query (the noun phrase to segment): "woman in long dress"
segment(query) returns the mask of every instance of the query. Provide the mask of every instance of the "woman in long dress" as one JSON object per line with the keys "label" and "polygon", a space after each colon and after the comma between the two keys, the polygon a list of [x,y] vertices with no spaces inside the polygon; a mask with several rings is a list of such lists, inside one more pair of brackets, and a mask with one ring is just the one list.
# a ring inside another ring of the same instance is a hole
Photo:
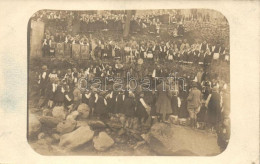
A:
{"label": "woman in long dress", "polygon": [[218,89],[219,88],[215,87],[212,89],[212,93],[209,96],[207,100],[207,103],[206,103],[208,107],[208,123],[210,127],[211,131],[212,129],[212,132],[215,127],[215,131],[220,120],[221,112],[221,97],[218,91]]}
{"label": "woman in long dress", "polygon": [[164,84],[164,82],[160,82],[162,83],[158,85],[156,89],[158,90],[158,97],[156,103],[156,112],[160,114],[162,117],[162,121],[165,122],[166,120],[166,116],[167,114],[171,114],[172,112],[171,101],[171,97],[169,93],[170,93],[169,89],[170,89],[168,84]]}

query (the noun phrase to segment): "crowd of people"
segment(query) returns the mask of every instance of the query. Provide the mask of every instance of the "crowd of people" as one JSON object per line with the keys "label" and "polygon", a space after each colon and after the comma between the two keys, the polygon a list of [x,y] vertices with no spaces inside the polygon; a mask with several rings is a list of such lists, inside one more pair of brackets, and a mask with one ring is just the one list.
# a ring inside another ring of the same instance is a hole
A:
{"label": "crowd of people", "polygon": [[[62,43],[71,45],[78,44],[89,47],[88,49],[89,59],[84,66],[75,65],[70,68],[54,68],[50,62],[48,65],[43,65],[41,70],[35,71],[35,76],[30,77],[39,83],[35,89],[44,100],[39,106],[39,108],[48,108],[52,109],[56,106],[64,106],[68,113],[74,111],[82,103],[87,104],[90,108],[92,117],[96,117],[100,119],[106,119],[114,115],[124,115],[127,119],[124,126],[127,128],[132,128],[134,119],[137,118],[141,128],[150,117],[151,119],[151,126],[156,120],[161,122],[168,123],[172,118],[185,119],[192,128],[205,128],[212,132],[216,131],[219,135],[219,143],[224,150],[227,145],[230,131],[229,117],[230,109],[230,100],[229,73],[226,69],[223,73],[218,66],[227,66],[224,68],[229,68],[229,48],[223,41],[228,37],[205,40],[193,38],[193,40],[183,39],[174,39],[166,40],[162,38],[158,38],[147,40],[141,37],[133,37],[126,40],[110,37],[97,37],[96,35],[82,34],[73,35],[68,33],[65,25],[61,25],[61,29],[54,34],[46,29],[45,37],[43,44],[43,57],[53,57],[57,56],[55,47],[52,43]],[[81,21],[81,27],[83,31],[88,32],[94,30],[100,31],[105,29],[122,30],[125,14],[111,14],[103,17],[97,14],[85,15],[78,15],[78,20]],[[148,24],[154,24],[155,32],[159,29],[157,24],[161,24],[160,20],[153,17],[140,16],[132,18],[132,29],[139,31],[138,26],[144,27]],[[54,24],[61,21],[68,23],[68,17],[75,16],[73,12],[59,11],[53,14],[39,13],[35,17],[43,19],[52,19]],[[124,89],[120,90],[114,90],[115,83],[114,79],[119,78],[123,81],[127,81],[128,74],[139,83],[126,83],[122,84]],[[87,89],[83,89],[96,78],[100,78],[102,84],[107,76],[110,80],[108,82],[105,90],[93,85]],[[171,80],[162,81],[157,77],[175,77],[177,72],[179,79],[175,79],[174,90],[169,89],[172,85]],[[139,84],[143,79],[148,79],[151,87],[147,90],[143,88],[143,85]],[[208,23],[208,17],[204,17],[203,21]],[[86,79],[84,84],[81,83],[81,79]],[[135,85],[135,89],[129,89]],[[176,19],[182,19],[177,16]],[[71,21],[75,21],[74,17]],[[212,38],[209,34],[208,38]]]}
{"label": "crowd of people", "polygon": [[86,37],[86,35],[78,35],[74,37],[70,35],[61,34],[61,35],[57,33],[55,36],[51,36],[47,35],[43,42],[43,56],[46,57],[50,56],[55,58],[56,47],[51,45],[62,42],[70,45],[69,53],[72,58],[73,56],[71,48],[73,44],[77,44],[85,46],[88,46],[88,52],[89,58],[94,60],[97,59],[119,59],[122,61],[135,61],[139,59],[155,61],[175,61],[186,64],[189,63],[199,64],[203,65],[204,64],[209,65],[213,61],[220,61],[218,60],[229,62],[229,48],[222,43],[218,42],[209,43],[206,41],[201,42],[197,41],[191,42],[186,39],[182,40],[171,40],[167,41],[153,40],[145,41],[138,39],[134,38],[127,41],[108,39],[95,39],[91,37]]}

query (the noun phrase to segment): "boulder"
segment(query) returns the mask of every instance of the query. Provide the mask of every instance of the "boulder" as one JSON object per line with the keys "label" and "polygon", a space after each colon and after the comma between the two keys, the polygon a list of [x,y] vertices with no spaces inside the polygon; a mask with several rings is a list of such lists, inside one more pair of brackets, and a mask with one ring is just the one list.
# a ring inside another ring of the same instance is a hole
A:
{"label": "boulder", "polygon": [[86,121],[79,120],[78,122],[77,120],[77,125],[76,126],[77,128],[83,126],[88,126],[88,122]]}
{"label": "boulder", "polygon": [[53,138],[55,142],[56,140],[56,142],[60,140],[60,135],[56,133],[52,134],[52,138]]}
{"label": "boulder", "polygon": [[88,142],[92,139],[94,135],[94,131],[91,130],[89,126],[82,126],[80,127],[74,131],[73,132],[62,135],[60,138],[59,146],[65,148],[70,149],[74,149]]}
{"label": "boulder", "polygon": [[29,137],[33,137],[38,134],[39,130],[40,132],[41,126],[42,126],[40,121],[38,119],[34,114],[30,113],[29,116],[29,126],[28,133]]}
{"label": "boulder", "polygon": [[90,126],[94,129],[106,128],[106,126],[102,121],[98,120],[92,120],[88,122],[89,126]]}
{"label": "boulder", "polygon": [[79,113],[79,117],[81,118],[85,118],[83,119],[88,118],[90,111],[90,109],[88,105],[83,103],[79,105],[77,110]]}
{"label": "boulder", "polygon": [[220,153],[219,148],[217,144],[217,136],[206,132],[193,129],[187,127],[172,125],[171,126],[163,123],[155,123],[151,128],[150,132],[147,134],[142,136],[149,145],[151,149],[155,151],[159,155],[179,155],[177,156],[194,155],[204,156],[211,155],[216,155]]}
{"label": "boulder", "polygon": [[55,127],[59,124],[58,123],[62,121],[61,119],[52,117],[50,116],[43,116],[41,117],[40,117],[39,121],[41,122],[44,127],[54,128]]}
{"label": "boulder", "polygon": [[57,126],[57,131],[62,134],[68,133],[73,131],[76,127],[77,122],[74,120],[68,120],[60,122]]}
{"label": "boulder", "polygon": [[100,132],[98,136],[93,139],[95,149],[99,151],[105,151],[113,145],[114,145],[114,140],[105,132]]}
{"label": "boulder", "polygon": [[79,112],[78,111],[74,111],[68,115],[66,119],[67,120],[76,120],[77,116],[78,118]]}
{"label": "boulder", "polygon": [[53,117],[61,119],[65,119],[66,117],[66,113],[64,107],[60,106],[56,106],[55,108],[54,106],[52,113]]}

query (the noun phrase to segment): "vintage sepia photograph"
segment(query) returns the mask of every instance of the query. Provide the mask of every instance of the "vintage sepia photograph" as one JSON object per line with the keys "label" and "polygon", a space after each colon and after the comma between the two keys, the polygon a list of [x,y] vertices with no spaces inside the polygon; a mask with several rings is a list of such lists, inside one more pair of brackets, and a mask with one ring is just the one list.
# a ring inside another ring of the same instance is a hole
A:
{"label": "vintage sepia photograph", "polygon": [[121,10],[54,10],[44,9],[33,14],[28,22],[27,35],[28,64],[27,113],[27,141],[33,150],[42,155],[53,156],[62,155],[75,156],[79,155],[84,156],[215,156],[220,154],[228,147],[231,129],[230,118],[230,28],[225,15],[218,11],[209,9],[196,8],[192,9]]}

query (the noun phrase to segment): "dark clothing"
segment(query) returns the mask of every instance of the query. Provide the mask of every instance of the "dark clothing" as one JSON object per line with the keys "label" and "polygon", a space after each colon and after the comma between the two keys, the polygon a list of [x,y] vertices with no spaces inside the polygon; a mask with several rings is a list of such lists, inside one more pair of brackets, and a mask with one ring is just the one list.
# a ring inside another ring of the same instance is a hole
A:
{"label": "dark clothing", "polygon": [[98,96],[98,99],[96,103],[94,113],[100,115],[106,114],[107,112],[105,101],[105,100],[102,96]]}
{"label": "dark clothing", "polygon": [[221,109],[220,105],[220,101],[221,99],[220,94],[216,92],[212,92],[208,105],[208,122],[214,125],[216,125],[218,122],[220,118]]}
{"label": "dark clothing", "polygon": [[57,86],[57,90],[55,94],[55,100],[54,98],[55,102],[59,103],[63,103],[64,99],[64,93],[62,93],[62,87],[63,86],[59,85]]}
{"label": "dark clothing", "polygon": [[172,113],[174,115],[178,115],[179,110],[178,107],[178,97],[177,96],[173,96],[171,99]]}
{"label": "dark clothing", "polygon": [[207,107],[204,105],[202,105],[200,109],[200,111],[197,115],[197,121],[200,122],[205,122],[206,121],[206,117]]}
{"label": "dark clothing", "polygon": [[136,106],[134,98],[128,97],[127,97],[124,102],[125,114],[126,116],[130,117],[134,117],[135,113],[135,104]]}
{"label": "dark clothing", "polygon": [[137,102],[136,116],[140,119],[140,118],[144,118],[148,117],[148,115],[145,108],[142,104],[140,100],[141,99],[140,97],[137,101]]}
{"label": "dark clothing", "polygon": [[[64,102],[65,107],[67,107],[71,105],[73,101],[73,94],[71,92],[67,92],[67,90],[64,95],[65,95]],[[68,96],[68,98],[72,101],[70,101],[65,97]]]}
{"label": "dark clothing", "polygon": [[187,92],[183,91],[181,91],[180,94],[181,104],[179,112],[179,118],[185,118],[189,117],[189,114],[187,108],[187,99],[188,95]]}
{"label": "dark clothing", "polygon": [[108,113],[114,113],[115,115],[116,111],[115,108],[116,100],[115,102],[116,96],[115,92],[113,92],[112,95],[112,97],[107,97],[106,101],[107,99],[107,107]]}
{"label": "dark clothing", "polygon": [[123,93],[122,95],[121,93],[117,95],[116,108],[116,113],[120,113],[124,114],[124,104]]}
{"label": "dark clothing", "polygon": [[48,99],[53,101],[54,99],[55,92],[53,92],[53,84],[52,83],[48,83],[46,87],[46,96]]}

